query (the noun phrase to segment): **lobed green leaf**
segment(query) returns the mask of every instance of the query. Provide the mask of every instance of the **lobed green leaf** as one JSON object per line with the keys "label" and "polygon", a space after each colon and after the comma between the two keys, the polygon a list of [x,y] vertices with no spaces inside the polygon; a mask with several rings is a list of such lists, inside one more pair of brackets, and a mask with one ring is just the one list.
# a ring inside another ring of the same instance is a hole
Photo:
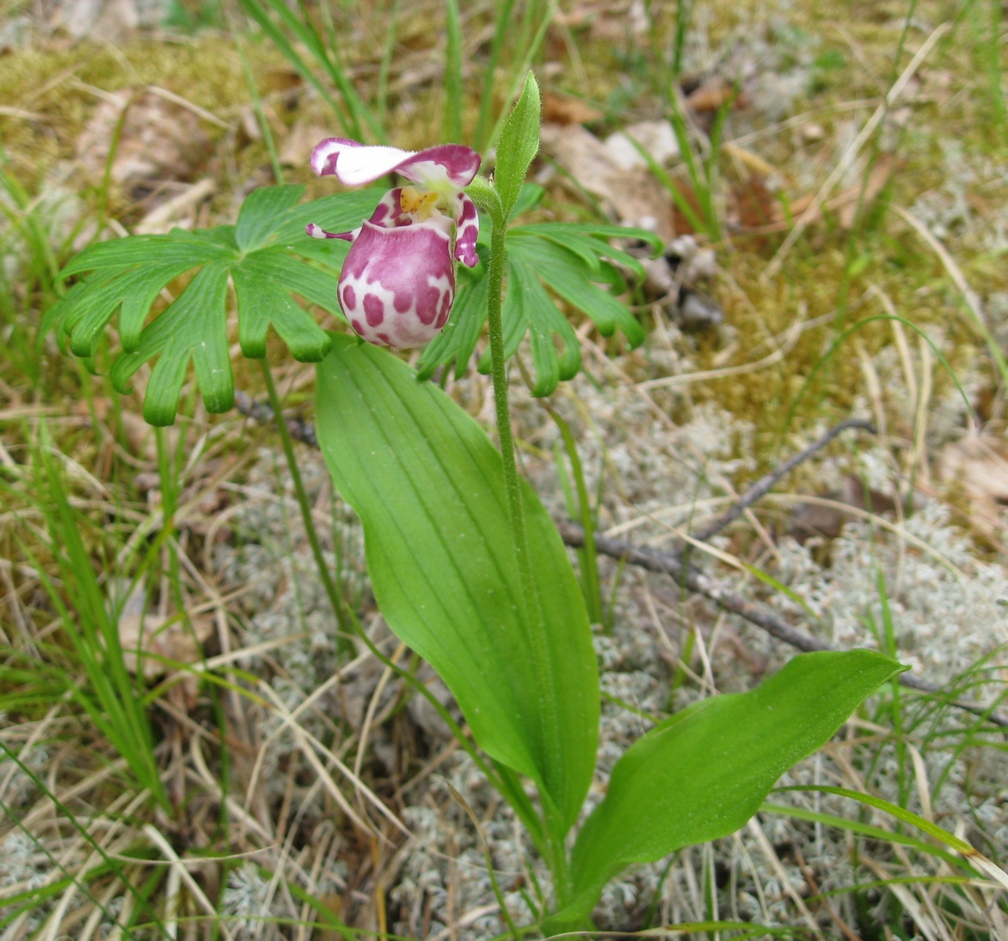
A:
{"label": "lobed green leaf", "polygon": [[121,355],[114,364],[110,374],[114,386],[121,392],[127,392],[129,380],[146,361],[158,357],[148,383],[143,408],[144,417],[152,425],[162,426],[172,424],[176,416],[183,382],[191,359],[208,410],[212,413],[224,412],[233,406],[233,382],[224,312],[229,270],[225,262],[215,261],[201,268],[189,286],[160,316],[144,329],[135,350]]}
{"label": "lobed green leaf", "polygon": [[[64,278],[83,275],[45,315],[41,334],[56,330],[61,345],[92,363],[104,332],[118,314],[118,330],[123,349],[112,364],[112,382],[123,391],[136,371],[148,360],[157,359],[145,394],[144,415],[155,424],[172,423],[191,363],[208,409],[213,413],[232,407],[233,383],[227,343],[227,283],[233,281],[238,314],[239,343],[245,357],[264,357],[271,325],[297,360],[318,362],[329,350],[330,338],[298,301],[316,305],[336,316],[341,316],[336,290],[341,265],[349,246],[345,241],[309,239],[304,225],[315,220],[330,230],[349,231],[359,226],[380,197],[375,190],[338,194],[301,205],[302,185],[257,188],[244,201],[236,223],[191,233],[177,228],[164,235],[141,235],[95,244],[77,255],[63,271]],[[194,274],[170,306],[150,316],[161,294],[177,277]]]}

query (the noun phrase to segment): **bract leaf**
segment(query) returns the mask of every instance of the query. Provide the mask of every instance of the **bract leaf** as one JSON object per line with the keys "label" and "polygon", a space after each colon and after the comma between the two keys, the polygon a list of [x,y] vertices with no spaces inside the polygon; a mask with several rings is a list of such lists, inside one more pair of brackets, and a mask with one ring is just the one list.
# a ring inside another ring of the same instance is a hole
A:
{"label": "bract leaf", "polygon": [[724,836],[741,827],[756,810],[781,774],[824,744],[866,696],[905,667],[873,650],[801,654],[751,692],[711,697],[693,705],[655,727],[628,749],[613,768],[606,796],[583,825],[570,858],[573,899],[564,911],[557,913],[555,927],[588,915],[606,881],[630,864],[656,860],[683,847]]}
{"label": "bract leaf", "polygon": [[541,117],[541,101],[538,85],[531,70],[527,76],[521,93],[512,110],[505,119],[497,145],[497,162],[494,174],[494,183],[500,196],[505,219],[509,217],[518,199],[528,168],[539,149]]}
{"label": "bract leaf", "polygon": [[336,336],[331,353],[317,368],[316,410],[318,438],[337,489],[362,518],[368,570],[379,607],[393,631],[433,665],[454,694],[479,745],[495,760],[535,780],[550,818],[562,836],[576,820],[593,773],[599,721],[598,675],[586,610],[574,573],[556,528],[529,486],[522,487],[533,571],[545,621],[548,667],[544,676],[534,666],[511,535],[500,455],[478,424],[436,386],[417,382],[409,367],[386,350]]}

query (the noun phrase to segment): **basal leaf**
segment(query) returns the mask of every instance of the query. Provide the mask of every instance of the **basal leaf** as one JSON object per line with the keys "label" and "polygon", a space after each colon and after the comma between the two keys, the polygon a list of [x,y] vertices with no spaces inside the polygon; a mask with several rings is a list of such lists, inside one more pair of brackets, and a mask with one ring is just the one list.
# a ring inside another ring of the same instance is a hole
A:
{"label": "basal leaf", "polygon": [[563,299],[593,319],[604,336],[612,335],[618,327],[626,336],[631,345],[639,345],[644,340],[644,331],[637,319],[624,304],[591,281],[599,280],[600,268],[593,271],[583,263],[578,255],[547,239],[516,231],[509,241],[509,249],[533,265],[539,277]]}
{"label": "basal leaf", "polygon": [[327,230],[335,232],[352,231],[361,226],[363,219],[369,218],[384,193],[384,188],[368,188],[363,190],[346,191],[327,196],[293,207],[279,226],[271,244],[281,246],[301,255],[322,258],[328,257],[333,250],[342,248],[344,254],[348,244],[339,240],[304,239],[305,227],[308,223],[315,222]]}
{"label": "basal leaf", "polygon": [[191,265],[184,261],[170,265],[149,264],[115,275],[99,288],[92,290],[76,304],[64,321],[64,329],[69,330],[70,348],[75,355],[83,357],[93,356],[102,333],[120,306],[120,334],[124,348],[128,350],[136,347],[146,314],[165,284],[189,270]]}
{"label": "basal leaf", "polygon": [[[551,395],[560,380],[567,380],[575,376],[580,366],[580,346],[574,330],[545,290],[536,275],[535,269],[516,253],[508,257],[509,277],[509,290],[505,300],[504,314],[505,328],[505,356],[513,355],[525,334],[529,336],[532,351],[535,380],[532,390],[534,396]],[[488,372],[490,367],[488,349],[478,365],[481,371]],[[562,349],[558,353],[557,340]]]}
{"label": "basal leaf", "polygon": [[500,455],[480,426],[435,386],[418,382],[409,367],[387,351],[336,336],[331,353],[318,368],[316,400],[318,437],[337,489],[362,518],[365,534],[367,564],[376,599],[390,627],[437,670],[454,694],[480,746],[495,760],[535,780],[552,822],[563,832],[575,822],[593,773],[599,718],[598,678],[587,615],[574,573],[553,523],[529,486],[522,488],[532,561],[545,622],[548,665],[544,676],[535,668],[509,526]]}
{"label": "basal leaf", "polygon": [[61,273],[64,278],[87,271],[108,268],[128,267],[150,263],[153,259],[162,264],[178,264],[187,263],[190,268],[214,260],[232,259],[236,257],[232,226],[221,226],[216,230],[206,230],[196,233],[175,229],[165,235],[134,235],[126,238],[97,243],[87,248],[69,262]]}
{"label": "basal leaf", "polygon": [[[147,389],[144,414],[159,425],[173,420],[190,361],[209,411],[229,409],[233,398],[233,383],[227,355],[227,283],[230,276],[235,284],[240,345],[245,356],[263,357],[270,325],[298,360],[319,361],[329,349],[329,337],[298,301],[315,304],[337,316],[341,316],[336,290],[340,269],[349,246],[346,242],[308,238],[304,225],[314,220],[330,229],[349,231],[358,228],[382,195],[376,190],[338,194],[300,205],[301,185],[258,188],[245,200],[236,224],[189,232],[177,228],[164,235],[140,235],[94,244],[79,254],[64,268],[63,277],[86,275],[47,312],[42,325],[43,334],[55,329],[62,345],[68,344],[75,354],[93,360],[104,330],[116,317],[122,348],[110,371],[114,382],[121,390],[145,361],[157,358]],[[176,279],[192,272],[192,280],[166,309],[151,316],[159,295]]]}
{"label": "basal leaf", "polygon": [[743,825],[757,809],[778,778],[795,763],[823,745],[867,695],[904,668],[893,660],[871,650],[796,655],[782,670],[748,693],[715,696],[693,705],[657,726],[631,746],[613,768],[606,796],[584,824],[573,849],[570,871],[574,890],[572,903],[556,916],[556,925],[584,918],[597,901],[603,884],[630,864],[656,860],[683,847],[728,835]]}
{"label": "basal leaf", "polygon": [[331,240],[326,245],[325,265],[292,254],[290,250],[280,247],[263,249],[252,254],[243,260],[241,267],[254,273],[256,277],[268,280],[343,319],[337,296],[337,284],[341,266],[350,244],[339,240],[335,246]]}

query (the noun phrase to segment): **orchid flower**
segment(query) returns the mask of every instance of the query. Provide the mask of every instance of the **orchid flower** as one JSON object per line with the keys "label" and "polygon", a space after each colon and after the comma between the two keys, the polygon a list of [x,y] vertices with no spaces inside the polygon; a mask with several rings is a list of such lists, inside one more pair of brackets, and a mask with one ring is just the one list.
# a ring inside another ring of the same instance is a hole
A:
{"label": "orchid flower", "polygon": [[463,145],[445,144],[414,153],[386,146],[368,146],[343,138],[328,138],[315,146],[310,162],[317,175],[335,175],[345,185],[363,185],[394,171],[414,185],[393,188],[383,196],[370,218],[352,232],[331,233],[312,222],[305,229],[314,238],[340,238],[353,243],[342,268],[337,290],[339,303],[355,331],[370,343],[403,349],[428,343],[447,323],[455,295],[455,261],[472,268],[477,262],[478,214],[474,202],[462,191],[474,178],[480,166],[480,156]]}

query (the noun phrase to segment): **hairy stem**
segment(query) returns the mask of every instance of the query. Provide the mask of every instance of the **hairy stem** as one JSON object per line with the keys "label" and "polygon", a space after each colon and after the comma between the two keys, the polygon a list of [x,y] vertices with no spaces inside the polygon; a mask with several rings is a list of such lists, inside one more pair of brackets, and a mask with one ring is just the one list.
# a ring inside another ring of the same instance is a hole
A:
{"label": "hairy stem", "polygon": [[[508,399],[508,384],[502,321],[503,283],[506,255],[505,245],[506,219],[499,203],[488,206],[492,219],[491,249],[488,270],[488,329],[491,353],[491,366],[496,416],[510,523],[525,609],[529,648],[537,672],[540,695],[539,713],[545,724],[543,731],[545,747],[552,752],[549,763],[551,767],[559,767],[559,732],[554,711],[547,706],[546,690],[550,689],[550,673],[544,619],[532,569],[519,474],[517,469]],[[549,796],[543,793],[542,800],[546,825],[544,829],[549,845],[548,862],[553,874],[557,908],[562,907],[569,893],[566,853],[562,828],[549,818],[553,815]]]}

